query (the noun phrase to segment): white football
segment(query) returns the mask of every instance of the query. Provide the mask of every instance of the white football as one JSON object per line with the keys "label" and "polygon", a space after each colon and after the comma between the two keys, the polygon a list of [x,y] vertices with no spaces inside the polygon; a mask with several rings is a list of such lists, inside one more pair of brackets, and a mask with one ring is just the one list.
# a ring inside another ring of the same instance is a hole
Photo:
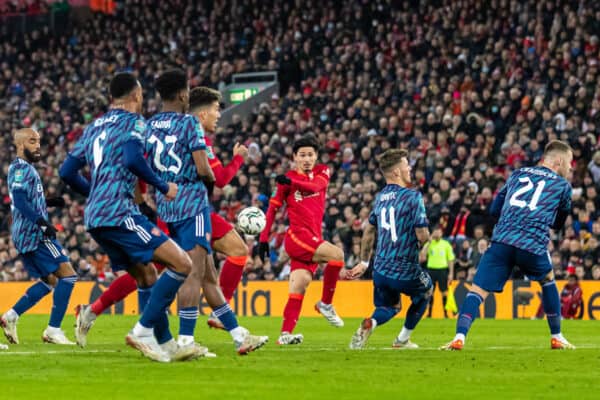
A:
{"label": "white football", "polygon": [[266,219],[265,215],[262,210],[256,207],[251,206],[244,209],[240,211],[237,217],[237,228],[243,233],[247,235],[257,235],[262,232],[265,227],[266,223]]}

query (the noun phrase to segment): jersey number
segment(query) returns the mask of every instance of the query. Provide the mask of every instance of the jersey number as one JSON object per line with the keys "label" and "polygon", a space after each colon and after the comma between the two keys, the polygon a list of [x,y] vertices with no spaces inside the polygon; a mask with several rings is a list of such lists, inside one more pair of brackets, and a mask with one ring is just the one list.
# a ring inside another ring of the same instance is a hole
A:
{"label": "jersey number", "polygon": [[163,152],[165,148],[165,144],[158,139],[154,134],[147,140],[151,144],[156,144],[155,152],[153,159],[154,164],[157,169],[162,172],[168,171],[174,174],[178,174],[180,172],[182,165],[182,160],[177,156],[173,150],[174,146],[177,141],[177,137],[173,135],[169,135],[165,137],[166,144],[170,145],[168,153],[168,156],[173,159],[176,165],[172,165],[167,168],[161,161],[161,157]]}
{"label": "jersey number", "polygon": [[[389,208],[381,208],[381,226],[383,229],[390,230],[391,238],[394,243],[398,240],[397,235],[395,220],[395,215],[394,208],[390,206]],[[387,220],[386,216],[389,212],[389,223]]]}
{"label": "jersey number", "polygon": [[539,200],[546,183],[544,180],[537,183],[535,190],[531,199],[528,204],[525,200],[518,199],[522,196],[530,191],[534,188],[534,185],[529,177],[523,177],[518,180],[525,185],[515,192],[511,197],[509,201],[509,205],[521,208],[528,207],[532,212],[537,208],[537,204]]}
{"label": "jersey number", "polygon": [[107,135],[106,131],[102,131],[102,133],[94,140],[93,147],[94,168],[97,170],[103,160],[103,145]]}

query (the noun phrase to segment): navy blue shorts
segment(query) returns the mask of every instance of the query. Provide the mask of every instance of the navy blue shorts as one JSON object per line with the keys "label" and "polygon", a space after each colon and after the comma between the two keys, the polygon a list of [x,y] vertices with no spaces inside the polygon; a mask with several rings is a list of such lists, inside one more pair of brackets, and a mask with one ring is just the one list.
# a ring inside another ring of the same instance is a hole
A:
{"label": "navy blue shorts", "polygon": [[209,254],[211,253],[210,240],[211,242],[211,227],[210,210],[209,208],[205,208],[200,215],[186,219],[186,220],[169,223],[168,224],[169,233],[171,237],[184,251],[191,251],[198,245],[206,249]]}
{"label": "navy blue shorts", "polygon": [[43,278],[57,271],[60,265],[61,264],[70,262],[64,250],[57,240],[53,239],[45,239],[40,242],[37,249],[33,251],[21,254],[24,266],[30,276],[34,278]]}
{"label": "navy blue shorts", "polygon": [[389,278],[377,272],[373,272],[374,294],[374,305],[377,307],[396,307],[400,302],[400,295],[403,294],[410,296],[413,302],[417,302],[420,298],[428,296],[428,293],[433,286],[430,276],[425,271],[421,271],[416,278],[408,280],[401,280]]}
{"label": "navy blue shorts", "polygon": [[114,227],[101,227],[90,229],[89,232],[92,237],[102,248],[107,254],[111,262],[112,271],[127,270],[139,263],[145,264],[151,261],[156,249],[169,239],[159,228],[142,215],[136,215],[126,219],[120,226]]}
{"label": "navy blue shorts", "polygon": [[487,291],[492,292],[502,292],[504,286],[506,282],[511,276],[514,266],[518,266],[521,270],[530,280],[537,281],[543,280],[552,270],[551,260],[549,254],[539,255],[508,245],[496,242],[493,242],[483,255],[478,266],[473,282],[478,286]]}

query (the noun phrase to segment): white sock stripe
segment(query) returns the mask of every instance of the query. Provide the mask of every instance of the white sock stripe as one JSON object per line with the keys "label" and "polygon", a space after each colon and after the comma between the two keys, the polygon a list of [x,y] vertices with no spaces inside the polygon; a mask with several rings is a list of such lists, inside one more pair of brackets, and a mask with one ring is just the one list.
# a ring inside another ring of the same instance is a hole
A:
{"label": "white sock stripe", "polygon": [[470,296],[474,296],[476,297],[482,302],[484,301],[482,297],[483,296],[481,296],[477,293],[473,292],[469,292],[466,297]]}
{"label": "white sock stripe", "polygon": [[542,285],[542,287],[551,286],[551,285],[555,285],[555,281],[553,280],[551,281],[546,283]]}
{"label": "white sock stripe", "polygon": [[225,314],[230,311],[232,311],[231,306],[230,308],[229,304],[227,304],[215,310],[213,310],[214,315],[217,317],[219,317]]}
{"label": "white sock stripe", "polygon": [[53,290],[53,287],[45,282],[41,280],[38,282],[40,282],[47,288],[51,291]]}
{"label": "white sock stripe", "polygon": [[170,277],[178,281],[184,281],[186,277],[184,276],[182,276],[168,269],[167,269],[165,273]]}

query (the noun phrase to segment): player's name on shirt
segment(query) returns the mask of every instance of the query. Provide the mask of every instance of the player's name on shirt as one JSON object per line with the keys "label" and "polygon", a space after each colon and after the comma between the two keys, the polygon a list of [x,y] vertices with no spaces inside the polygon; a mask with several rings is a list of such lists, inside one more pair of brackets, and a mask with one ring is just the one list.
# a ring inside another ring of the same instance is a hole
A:
{"label": "player's name on shirt", "polygon": [[549,172],[539,168],[533,167],[525,167],[521,169],[521,171],[541,176],[552,179],[559,179],[558,175],[553,172]]}

